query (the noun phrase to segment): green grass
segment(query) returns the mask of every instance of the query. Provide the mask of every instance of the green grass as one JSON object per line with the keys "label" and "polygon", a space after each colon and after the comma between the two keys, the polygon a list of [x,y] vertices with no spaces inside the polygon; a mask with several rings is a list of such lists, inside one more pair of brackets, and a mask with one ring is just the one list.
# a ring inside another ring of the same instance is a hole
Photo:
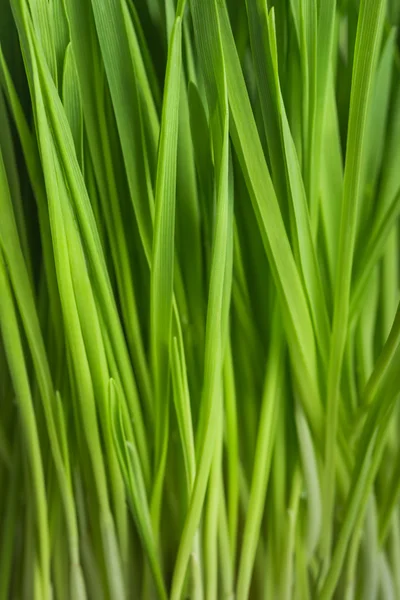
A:
{"label": "green grass", "polygon": [[400,209],[400,1],[392,0],[0,0],[0,600],[237,599],[400,599]]}

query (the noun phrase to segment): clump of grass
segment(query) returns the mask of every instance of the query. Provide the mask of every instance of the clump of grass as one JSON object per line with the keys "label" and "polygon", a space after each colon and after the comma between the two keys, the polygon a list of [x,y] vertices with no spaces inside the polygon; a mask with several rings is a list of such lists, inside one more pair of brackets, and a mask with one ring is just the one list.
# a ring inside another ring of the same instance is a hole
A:
{"label": "clump of grass", "polygon": [[399,269],[400,157],[399,0],[307,0],[282,2],[251,0],[4,0],[1,6],[0,45],[0,599],[120,599],[321,598],[400,598],[400,447],[399,443],[400,347]]}

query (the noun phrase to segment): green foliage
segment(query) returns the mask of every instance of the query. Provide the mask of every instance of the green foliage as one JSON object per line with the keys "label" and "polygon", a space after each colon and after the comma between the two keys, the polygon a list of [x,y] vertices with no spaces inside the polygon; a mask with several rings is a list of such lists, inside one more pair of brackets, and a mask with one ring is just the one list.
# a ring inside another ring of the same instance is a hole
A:
{"label": "green foliage", "polygon": [[400,408],[400,170],[400,1],[394,0],[0,0],[0,542],[0,599],[214,599],[400,598]]}

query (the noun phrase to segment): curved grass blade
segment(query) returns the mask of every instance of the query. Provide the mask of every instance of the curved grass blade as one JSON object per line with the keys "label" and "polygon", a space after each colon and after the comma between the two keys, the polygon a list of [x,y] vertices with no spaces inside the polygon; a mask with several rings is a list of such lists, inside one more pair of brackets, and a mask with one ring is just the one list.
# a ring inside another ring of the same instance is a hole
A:
{"label": "curved grass blade", "polygon": [[[182,332],[178,309],[174,301],[174,329],[176,332],[172,340],[171,355],[171,367],[173,386],[173,397],[181,441],[184,462],[187,493],[187,501],[189,502],[194,484],[196,473],[196,460],[192,418],[184,346]],[[198,533],[194,538],[191,560],[192,584],[192,591],[194,600],[201,600],[203,597],[203,585],[201,567],[200,540]]]}
{"label": "curved grass blade", "polygon": [[[41,451],[32,398],[21,339],[11,290],[7,275],[2,251],[0,249],[0,325],[8,362],[20,409],[20,413],[27,449],[28,459],[31,471],[31,479],[30,484],[35,499],[34,503],[35,519],[39,544],[39,553],[40,575],[38,575],[43,599],[47,600],[51,599],[50,556],[50,545],[47,510],[47,503]],[[0,156],[0,196],[5,192],[3,187],[5,174],[3,162]]]}
{"label": "curved grass blade", "polygon": [[353,290],[351,295],[350,314],[349,320],[351,324],[355,322],[359,314],[368,284],[374,269],[376,265],[384,253],[389,234],[394,230],[400,214],[400,188],[387,208],[384,215],[374,224],[373,229],[366,245],[363,249],[362,259],[360,257],[354,276]]}
{"label": "curved grass blade", "polygon": [[144,157],[142,142],[142,136],[141,111],[137,86],[137,79],[133,64],[130,58],[130,50],[122,6],[120,0],[91,0],[92,7],[100,46],[114,108],[125,164],[132,201],[144,250],[147,257],[151,257],[152,231],[152,223],[150,201],[146,192]]}
{"label": "curved grass blade", "polygon": [[341,373],[348,327],[351,278],[357,221],[357,216],[362,169],[362,154],[366,136],[366,117],[371,94],[381,28],[383,23],[385,2],[365,0],[361,4],[357,32],[357,38],[355,51],[345,169],[343,196],[335,292],[333,325],[328,374],[325,458],[326,462],[323,489],[324,516],[323,521],[323,553],[327,561],[329,556],[332,536],[332,517],[335,492],[335,458]]}
{"label": "curved grass blade", "polygon": [[[284,342],[281,325],[276,315],[273,319],[273,328],[271,334],[269,350],[258,432],[247,517],[244,528],[243,539],[239,563],[237,586],[237,600],[244,600],[249,597],[251,579],[255,558],[268,483],[272,457],[278,412],[277,405],[280,399],[281,378],[283,373],[284,355]],[[275,307],[275,316],[277,311]]]}
{"label": "curved grass blade", "polygon": [[310,210],[313,235],[316,240],[318,222],[321,163],[322,151],[321,153],[323,130],[326,112],[327,98],[329,91],[329,78],[333,45],[336,10],[336,0],[327,0],[319,4],[319,13],[317,19],[315,2],[311,9],[314,19],[311,21],[314,27],[314,36],[312,48],[316,54],[310,52],[310,71],[315,73],[314,78],[310,83],[311,91],[312,111],[310,127],[310,145],[308,169],[309,192]]}
{"label": "curved grass blade", "polygon": [[253,206],[276,285],[283,310],[289,348],[292,358],[293,366],[301,388],[301,397],[307,415],[312,425],[313,432],[322,440],[322,410],[318,387],[314,334],[303,286],[295,263],[263,153],[246,89],[227,13],[224,5],[218,4],[221,32],[226,69],[230,110],[232,114],[231,125],[231,134],[246,180]]}
{"label": "curved grass blade", "polygon": [[329,568],[323,580],[319,596],[323,600],[332,598],[346,554],[347,548],[352,532],[358,529],[363,520],[371,489],[379,466],[381,462],[384,448],[387,442],[388,425],[396,404],[396,399],[399,395],[398,372],[400,362],[400,353],[397,352],[396,358],[381,388],[381,394],[370,407],[369,413],[358,448],[356,461],[354,466],[352,483],[347,500],[342,522],[337,538]]}
{"label": "curved grass blade", "polygon": [[0,245],[3,249],[9,270],[12,284],[26,334],[36,373],[50,441],[60,487],[63,491],[64,506],[68,528],[71,557],[72,562],[79,563],[77,544],[78,539],[76,517],[72,491],[61,452],[59,436],[57,432],[54,412],[54,390],[43,338],[41,331],[32,288],[19,242],[18,235],[10,199],[10,192],[8,188],[3,163],[0,155],[0,163],[3,187],[1,196],[2,216],[0,231]]}
{"label": "curved grass blade", "polygon": [[[232,222],[233,215],[232,198],[229,189],[229,148],[226,86],[220,41],[218,31],[217,15],[213,1],[207,2],[207,15],[203,15],[200,3],[195,0],[191,5],[194,22],[202,25],[200,29],[194,28],[199,36],[197,41],[203,63],[207,70],[207,89],[213,112],[214,133],[217,188],[217,209],[215,231],[212,254],[212,260],[206,329],[205,362],[201,412],[196,442],[197,471],[192,495],[180,543],[171,585],[171,600],[178,600],[181,596],[193,541],[199,524],[214,452],[216,439],[216,429],[215,420],[219,412],[221,399],[220,395],[223,360],[227,330],[227,317],[229,309],[232,260],[229,256],[232,245]],[[226,92],[218,103],[217,87]],[[213,62],[207,62],[212,57]]]}
{"label": "curved grass blade", "polygon": [[36,103],[37,110],[36,114],[42,159],[49,202],[49,208],[60,296],[68,339],[71,346],[79,393],[87,401],[79,404],[86,440],[88,444],[94,475],[100,508],[100,524],[109,582],[110,588],[117,596],[122,598],[121,591],[122,579],[113,520],[110,510],[104,465],[101,449],[93,391],[93,385],[80,323],[72,278],[70,248],[68,248],[67,232],[72,214],[64,178],[48,123],[42,93],[37,65],[37,48],[32,40],[29,20],[22,10],[21,20],[25,27],[27,43],[32,61],[32,75],[34,91],[40,101]]}
{"label": "curved grass blade", "polygon": [[175,322],[175,327],[177,331],[177,335],[173,337],[171,352],[171,367],[174,391],[173,396],[178,423],[185,466],[186,480],[187,490],[189,499],[195,478],[196,470],[196,460],[192,418],[188,385],[182,333],[177,309],[174,306]]}
{"label": "curved grass blade", "polygon": [[[91,7],[86,1],[84,5],[76,0],[67,0],[66,5],[71,31],[71,42],[74,53],[81,93],[83,111],[90,152],[93,163],[107,233],[117,280],[117,285],[127,332],[128,343],[132,354],[139,387],[148,414],[152,417],[152,392],[147,361],[145,354],[135,291],[132,276],[132,266],[130,262],[126,231],[124,227],[120,195],[125,194],[125,189],[120,190],[116,171],[113,164],[112,151],[104,102],[104,76]],[[122,332],[119,333],[117,344],[117,361],[124,383],[124,388],[128,398],[135,394],[133,378]],[[114,336],[119,326],[114,317],[113,328]]]}
{"label": "curved grass blade", "polygon": [[306,546],[307,558],[310,559],[313,555],[318,543],[321,531],[322,513],[322,509],[321,494],[317,463],[311,435],[303,412],[300,405],[296,404],[296,425],[299,442],[300,455],[304,481],[307,488],[307,498],[308,510],[307,519],[308,523],[307,530]]}
{"label": "curved grass blade", "polygon": [[172,34],[166,76],[160,139],[155,200],[155,214],[151,276],[151,308],[150,306],[152,364],[155,389],[156,412],[158,417],[156,428],[155,450],[157,464],[160,459],[164,426],[168,409],[167,401],[170,371],[170,356],[174,271],[175,202],[176,198],[176,177],[179,109],[179,99],[181,64],[181,23],[179,17],[175,23]]}
{"label": "curved grass blade", "polygon": [[396,314],[389,336],[376,362],[373,370],[363,392],[363,404],[366,405],[370,404],[376,396],[379,389],[386,375],[388,370],[391,366],[397,351],[400,344],[400,303],[399,303]]}
{"label": "curved grass blade", "polygon": [[[383,46],[377,67],[372,99],[367,119],[367,138],[362,177],[362,189],[364,193],[362,199],[362,211],[360,208],[360,237],[363,237],[364,230],[367,225],[374,207],[374,202],[378,204],[378,209],[381,202],[376,196],[377,183],[385,148],[387,128],[389,115],[389,106],[392,84],[393,60],[395,45],[395,31],[391,30]],[[382,170],[386,170],[384,165]]]}
{"label": "curved grass blade", "polygon": [[15,214],[18,231],[25,262],[31,282],[33,279],[33,274],[30,254],[28,250],[29,246],[28,239],[27,221],[22,201],[20,182],[18,176],[16,157],[10,126],[2,91],[0,89],[0,131],[2,132],[0,140],[0,147],[6,172]]}
{"label": "curved grass blade", "polygon": [[64,66],[62,84],[62,94],[63,102],[73,138],[78,161],[82,169],[83,163],[83,119],[78,76],[76,67],[74,54],[71,43],[69,43],[65,53]]}
{"label": "curved grass blade", "polygon": [[[134,425],[144,471],[147,478],[149,473],[149,458],[142,413],[127,355],[120,322],[114,300],[103,253],[93,213],[75,153],[71,134],[66,117],[59,98],[43,61],[39,47],[34,46],[35,52],[29,50],[29,42],[26,41],[28,52],[32,61],[38,61],[34,65],[34,72],[38,78],[35,90],[41,100],[37,102],[37,106],[46,106],[46,113],[43,117],[43,124],[48,129],[51,125],[51,135],[45,133],[45,139],[50,139],[54,155],[52,161],[58,170],[62,164],[63,172],[59,174],[61,184],[64,190],[68,185],[69,197],[72,202],[74,213],[79,223],[80,231],[85,249],[90,262],[90,267],[106,322],[109,329],[113,346],[124,383],[132,412],[135,416]],[[29,20],[21,31],[23,35],[29,25]],[[45,145],[40,150],[47,149]]]}
{"label": "curved grass blade", "polygon": [[140,536],[148,557],[161,600],[167,600],[167,594],[156,549],[156,544],[153,533],[150,512],[147,499],[144,481],[141,470],[139,457],[135,444],[128,441],[125,429],[125,417],[123,413],[123,405],[120,401],[118,389],[114,381],[110,379],[109,388],[109,416],[118,458],[128,492],[128,497]]}
{"label": "curved grass blade", "polygon": [[222,484],[220,474],[222,463],[223,433],[223,407],[221,402],[219,409],[219,413],[216,418],[217,428],[215,446],[209,479],[208,493],[204,508],[204,548],[205,562],[204,566],[205,590],[205,597],[211,600],[215,600],[219,597],[218,592],[219,567],[218,564],[218,519],[220,502],[222,501],[220,487]]}
{"label": "curved grass blade", "polygon": [[343,192],[343,164],[338,117],[338,109],[336,103],[333,71],[331,67],[326,95],[325,118],[323,125],[323,131],[321,143],[321,167],[319,187],[321,210],[321,224],[326,242],[329,277],[331,289],[333,289],[336,275],[337,252],[340,224],[341,203]]}
{"label": "curved grass blade", "polygon": [[224,368],[224,386],[226,434],[226,450],[228,465],[228,482],[227,486],[228,502],[228,524],[231,558],[232,566],[236,564],[238,522],[239,514],[239,433],[237,409],[237,403],[234,374],[231,340],[229,335],[227,345]]}

